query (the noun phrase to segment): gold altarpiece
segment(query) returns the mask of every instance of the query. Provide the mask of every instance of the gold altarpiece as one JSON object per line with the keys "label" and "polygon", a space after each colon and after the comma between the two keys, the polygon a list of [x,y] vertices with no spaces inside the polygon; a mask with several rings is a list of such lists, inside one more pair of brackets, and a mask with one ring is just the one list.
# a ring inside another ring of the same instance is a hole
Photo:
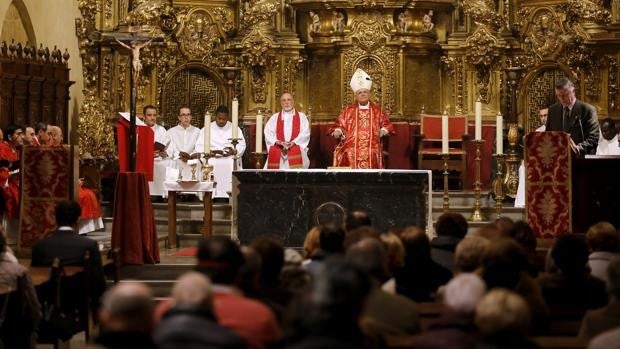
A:
{"label": "gold altarpiece", "polygon": [[499,110],[509,123],[522,125],[526,132],[539,126],[537,111],[553,103],[553,83],[558,76],[569,76],[577,82],[579,97],[595,105],[601,115],[618,116],[618,62],[620,50],[620,5],[618,0],[395,0],[330,1],[308,0],[78,0],[82,16],[75,21],[83,61],[86,102],[100,106],[84,110],[106,110],[108,119],[129,108],[129,52],[104,36],[126,28],[144,28],[163,39],[143,48],[141,55],[143,69],[138,82],[138,115],[143,105],[154,104],[159,107],[166,127],[175,124],[178,107],[186,103],[192,108],[194,125],[200,126],[205,109],[213,111],[218,104],[228,104],[234,95],[240,99],[240,114],[250,124],[259,109],[264,113],[279,110],[279,95],[288,91],[295,94],[298,107],[310,113],[314,124],[331,121],[353,97],[347,83],[357,66],[367,70],[375,81],[374,99],[383,105],[393,119],[417,123],[421,111],[438,114],[445,109],[452,114],[472,115],[475,98],[482,97],[484,121],[491,124]]}

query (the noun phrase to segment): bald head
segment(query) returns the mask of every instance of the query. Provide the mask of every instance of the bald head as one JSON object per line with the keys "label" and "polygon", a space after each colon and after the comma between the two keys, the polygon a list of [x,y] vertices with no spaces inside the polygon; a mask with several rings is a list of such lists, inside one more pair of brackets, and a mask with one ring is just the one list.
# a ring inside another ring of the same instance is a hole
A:
{"label": "bald head", "polygon": [[48,134],[49,138],[49,142],[48,140],[50,146],[58,146],[62,144],[63,140],[63,135],[62,130],[59,126],[49,125],[47,129]]}
{"label": "bald head", "polygon": [[144,284],[137,282],[124,282],[116,285],[107,291],[102,298],[102,304],[99,315],[102,327],[111,330],[135,331],[148,333],[152,328],[152,314],[153,310],[151,290]]}
{"label": "bald head", "polygon": [[182,275],[175,284],[172,290],[172,297],[174,300],[176,305],[181,306],[201,306],[211,308],[212,300],[212,289],[210,280],[203,274],[196,272],[189,272]]}

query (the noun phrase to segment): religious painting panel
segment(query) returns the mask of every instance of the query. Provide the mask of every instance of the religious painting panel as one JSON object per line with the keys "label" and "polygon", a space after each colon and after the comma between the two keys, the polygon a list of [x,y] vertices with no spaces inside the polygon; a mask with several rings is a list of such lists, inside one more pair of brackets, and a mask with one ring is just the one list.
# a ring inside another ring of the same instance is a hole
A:
{"label": "religious painting panel", "polygon": [[439,114],[442,112],[440,104],[440,100],[436,98],[440,93],[441,88],[439,70],[439,59],[435,56],[408,56],[405,58],[404,85],[402,94],[403,100],[403,114],[407,117],[413,119],[418,119],[421,110],[423,109],[428,113],[434,113]]}
{"label": "religious painting panel", "polygon": [[338,57],[328,56],[317,56],[309,61],[309,79],[308,83],[309,99],[309,104],[312,108],[313,117],[320,118],[335,119],[342,109],[344,102],[339,95],[340,88],[339,84],[340,80],[336,77],[340,76]]}

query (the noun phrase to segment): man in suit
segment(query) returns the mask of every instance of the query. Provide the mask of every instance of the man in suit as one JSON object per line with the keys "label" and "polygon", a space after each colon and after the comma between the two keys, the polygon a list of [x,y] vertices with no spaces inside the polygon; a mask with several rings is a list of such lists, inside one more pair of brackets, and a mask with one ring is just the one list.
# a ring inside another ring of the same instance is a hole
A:
{"label": "man in suit", "polygon": [[598,144],[599,136],[599,125],[597,117],[596,109],[591,105],[576,99],[574,89],[574,84],[568,78],[562,78],[556,83],[555,90],[555,94],[558,101],[559,102],[549,107],[548,118],[546,124],[546,131],[563,131],[569,133],[571,137],[571,148],[576,155],[581,156],[588,154],[594,154]]}
{"label": "man in suit", "polygon": [[89,251],[90,257],[90,278],[89,282],[90,292],[93,308],[99,304],[99,300],[105,289],[105,280],[99,248],[97,241],[83,236],[78,235],[77,228],[78,220],[81,214],[81,209],[79,203],[73,200],[65,200],[58,203],[55,213],[56,222],[58,227],[56,231],[49,236],[35,243],[32,249],[32,255],[31,266],[50,266],[55,258],[59,258],[61,266],[69,265],[80,266],[84,265],[84,258],[86,251]]}

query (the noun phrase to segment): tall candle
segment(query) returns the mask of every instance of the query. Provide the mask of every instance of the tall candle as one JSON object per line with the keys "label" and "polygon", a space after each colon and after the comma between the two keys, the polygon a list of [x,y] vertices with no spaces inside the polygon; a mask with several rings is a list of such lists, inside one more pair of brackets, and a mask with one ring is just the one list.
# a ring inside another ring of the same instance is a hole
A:
{"label": "tall candle", "polygon": [[239,116],[238,115],[239,103],[237,98],[235,96],[232,101],[232,138],[238,138],[238,121]]}
{"label": "tall candle", "polygon": [[257,116],[256,114],[256,135],[255,152],[260,153],[262,152],[263,134],[263,117],[259,109]]}
{"label": "tall candle", "polygon": [[482,140],[481,133],[482,135],[482,104],[479,96],[477,100],[475,103],[475,140]]}
{"label": "tall candle", "polygon": [[503,117],[501,113],[502,112],[498,112],[496,122],[496,153],[499,154],[503,154]]}
{"label": "tall candle", "polygon": [[441,118],[442,124],[442,153],[444,154],[448,154],[449,152],[449,135],[448,120],[448,116],[447,111],[444,111]]}
{"label": "tall candle", "polygon": [[205,114],[204,119],[204,148],[204,152],[206,153],[210,153],[210,138],[211,120],[211,116],[208,110]]}

